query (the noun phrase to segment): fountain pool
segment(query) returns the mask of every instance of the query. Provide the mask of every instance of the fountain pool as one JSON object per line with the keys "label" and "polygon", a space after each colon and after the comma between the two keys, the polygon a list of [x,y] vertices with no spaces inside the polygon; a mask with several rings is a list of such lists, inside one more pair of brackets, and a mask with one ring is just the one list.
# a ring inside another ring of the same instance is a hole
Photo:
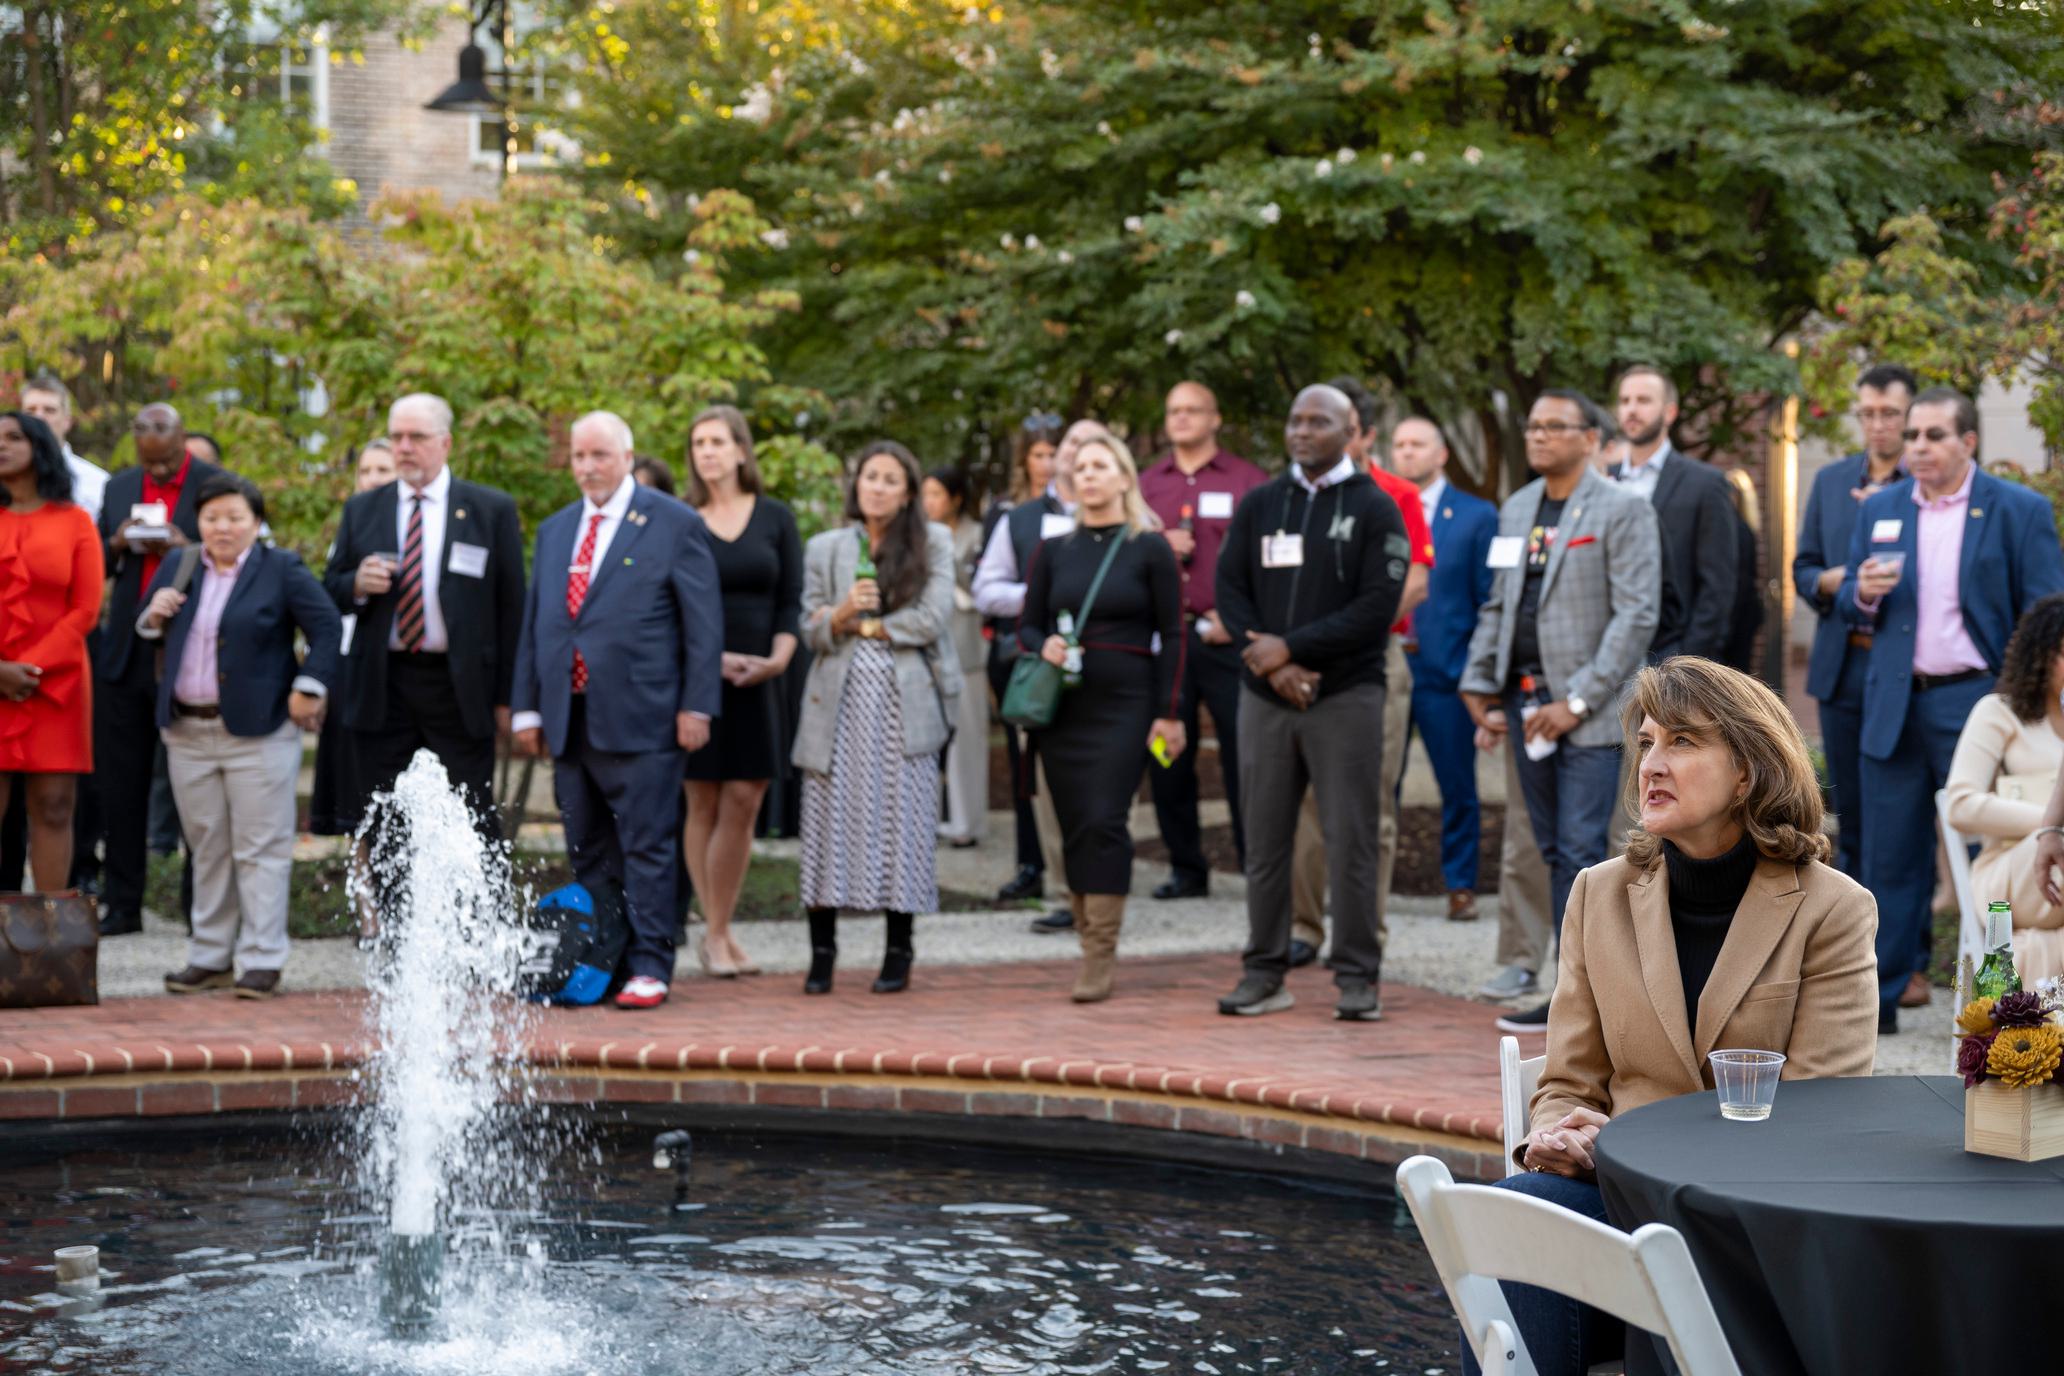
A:
{"label": "fountain pool", "polygon": [[[511,1126],[563,1144],[541,1164],[535,1207],[488,1216],[455,1211],[445,1228],[455,1247],[492,1237],[493,1249],[450,1279],[437,1325],[410,1341],[392,1337],[381,1315],[380,1214],[361,1211],[356,1168],[335,1125],[242,1119],[0,1148],[0,1372],[328,1376],[332,1373],[546,1373],[857,1376],[861,1373],[1339,1373],[1456,1371],[1456,1332],[1437,1279],[1389,1195],[1203,1168],[934,1143],[697,1133],[692,1208],[674,1210],[672,1174],[651,1168],[652,1128],[534,1108]],[[97,1301],[61,1300],[46,1269],[57,1245],[97,1243],[106,1275]]]}

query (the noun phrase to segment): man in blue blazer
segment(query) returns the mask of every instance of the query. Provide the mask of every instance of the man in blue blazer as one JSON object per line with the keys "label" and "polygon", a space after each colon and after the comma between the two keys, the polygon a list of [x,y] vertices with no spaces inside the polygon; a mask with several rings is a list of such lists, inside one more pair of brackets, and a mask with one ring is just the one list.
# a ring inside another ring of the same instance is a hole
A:
{"label": "man in blue blazer", "polygon": [[1897,1000],[1915,971],[1926,969],[1937,833],[1934,794],[1945,783],[1953,751],[1970,710],[1993,686],[2009,638],[2023,610],[2043,596],[2064,590],[2064,560],[2050,503],[2031,490],[1984,473],[1977,465],[1978,423],[1974,402],[1956,390],[1937,386],[1914,397],[1903,432],[1908,477],[1863,502],[1837,601],[1849,623],[1873,633],[1864,691],[1861,788],[1871,800],[1863,851],[1863,881],[1877,899],[1881,1032],[1896,1031]]}
{"label": "man in blue blazer", "polygon": [[571,469],[584,498],[549,517],[537,531],[532,577],[519,636],[511,701],[517,748],[535,756],[548,747],[555,761],[555,792],[576,877],[593,893],[621,884],[633,932],[627,963],[630,978],[616,999],[620,1008],[653,1008],[666,1001],[674,960],[676,880],[684,755],[705,745],[720,705],[723,636],[720,587],[704,524],[692,508],[634,482],[632,433],[621,417],[601,410],[580,418],[571,431]]}
{"label": "man in blue blazer", "polygon": [[1451,920],[1475,918],[1482,816],[1476,790],[1474,725],[1458,693],[1480,607],[1491,597],[1495,574],[1487,558],[1499,524],[1494,504],[1449,485],[1445,471],[1450,452],[1441,431],[1432,420],[1414,416],[1399,423],[1392,434],[1391,467],[1419,489],[1435,552],[1426,599],[1413,614],[1404,649],[1412,678],[1411,723],[1426,747],[1442,799],[1441,862]]}
{"label": "man in blue blazer", "polygon": [[1838,867],[1860,881],[1865,802],[1859,780],[1860,740],[1864,706],[1864,678],[1873,636],[1837,612],[1835,598],[1849,570],[1845,565],[1862,501],[1903,475],[1899,467],[1905,446],[1903,431],[1909,406],[1918,387],[1912,372],[1898,365],[1876,365],[1859,376],[1856,387],[1856,413],[1866,448],[1821,468],[1812,485],[1798,537],[1792,573],[1798,595],[1815,611],[1818,621],[1808,666],[1807,692],[1818,701],[1820,728],[1839,826]]}

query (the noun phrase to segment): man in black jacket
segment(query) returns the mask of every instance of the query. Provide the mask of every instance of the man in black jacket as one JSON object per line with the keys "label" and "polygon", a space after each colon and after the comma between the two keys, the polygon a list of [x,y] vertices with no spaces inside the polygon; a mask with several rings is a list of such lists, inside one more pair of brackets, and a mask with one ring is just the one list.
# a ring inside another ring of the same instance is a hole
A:
{"label": "man in black jacket", "polygon": [[177,410],[156,402],[139,411],[131,426],[139,465],[113,474],[104,492],[98,524],[111,585],[95,662],[94,723],[95,786],[100,796],[105,850],[101,932],[109,936],[140,932],[151,785],[159,735],[156,721],[158,666],[156,646],[138,642],[135,632],[141,597],[164,558],[200,538],[194,494],[220,468],[187,454],[185,427]]}
{"label": "man in black jacket", "polygon": [[1257,1015],[1289,1008],[1295,1001],[1284,987],[1292,934],[1291,863],[1299,810],[1307,786],[1314,791],[1327,855],[1334,921],[1331,964],[1339,992],[1337,1018],[1372,1021],[1381,1015],[1377,989],[1382,954],[1377,925],[1378,821],[1384,804],[1382,758],[1387,641],[1406,579],[1412,551],[1397,504],[1356,467],[1346,448],[1357,427],[1351,401],[1335,388],[1317,385],[1298,394],[1284,433],[1292,467],[1240,501],[1220,551],[1216,600],[1221,623],[1243,649],[1243,687],[1238,716],[1241,800],[1245,819],[1250,934],[1240,984],[1218,1007],[1223,1014]]}
{"label": "man in black jacket", "polygon": [[1672,381],[1653,365],[1636,365],[1624,371],[1617,384],[1617,418],[1628,445],[1628,460],[1609,469],[1612,478],[1648,499],[1660,523],[1664,579],[1662,612],[1647,659],[1652,664],[1677,653],[1724,661],[1739,592],[1740,522],[1726,479],[1719,471],[1674,449],[1669,432],[1678,415],[1678,394]]}
{"label": "man in black jacket", "polygon": [[447,402],[427,394],[412,394],[390,407],[389,434],[399,479],[347,502],[323,582],[341,612],[357,619],[347,636],[342,689],[335,702],[349,735],[354,784],[361,799],[389,787],[419,749],[431,749],[466,795],[484,836],[500,837],[492,799],[497,740],[508,735],[510,691],[526,587],[520,526],[514,501],[498,490],[459,480],[449,470],[453,415]]}

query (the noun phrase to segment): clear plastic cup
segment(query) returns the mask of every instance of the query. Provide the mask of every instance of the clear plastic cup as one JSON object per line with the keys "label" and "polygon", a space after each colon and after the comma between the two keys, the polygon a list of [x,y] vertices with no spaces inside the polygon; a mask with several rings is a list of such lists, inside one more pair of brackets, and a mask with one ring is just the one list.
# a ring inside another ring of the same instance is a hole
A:
{"label": "clear plastic cup", "polygon": [[1782,1053],[1760,1050],[1723,1049],[1712,1051],[1708,1057],[1712,1069],[1722,1117],[1738,1121],[1762,1121],[1770,1116],[1785,1057]]}

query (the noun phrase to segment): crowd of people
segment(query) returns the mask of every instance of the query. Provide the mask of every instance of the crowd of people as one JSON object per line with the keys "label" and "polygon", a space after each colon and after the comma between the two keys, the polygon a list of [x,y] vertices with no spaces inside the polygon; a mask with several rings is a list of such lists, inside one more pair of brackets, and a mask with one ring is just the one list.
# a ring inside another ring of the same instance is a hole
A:
{"label": "crowd of people", "polygon": [[[1543,391],[1522,426],[1531,480],[1496,506],[1453,481],[1445,431],[1429,416],[1395,422],[1349,377],[1304,388],[1282,424],[1286,463],[1275,476],[1223,447],[1217,399],[1197,381],[1169,392],[1152,463],[1100,421],[1035,414],[1017,431],[1009,488],[980,512],[967,475],[882,439],[855,455],[841,522],[803,542],[794,515],[764,490],[746,416],[715,405],[690,424],[683,471],[637,452],[629,425],[598,409],[569,431],[574,501],[539,525],[528,556],[513,500],[456,474],[453,410],[426,393],[394,401],[386,435],[365,445],[320,577],[265,538],[265,497],[162,402],[133,417],[136,464],[111,476],[70,450],[71,397],[56,379],[32,378],[0,428],[0,797],[19,836],[0,857],[0,888],[90,889],[109,938],[140,928],[155,774],[166,777],[186,850],[192,945],[166,987],[264,997],[280,987],[302,733],[320,732],[312,822],[349,833],[419,749],[434,752],[493,838],[498,749],[549,756],[572,866],[582,884],[619,893],[633,933],[617,1003],[647,1008],[667,999],[689,893],[705,918],[694,956],[714,978],[758,973],[733,921],[769,785],[796,770],[811,994],[833,988],[840,912],[884,912],[889,940],[875,991],[905,989],[916,957],[915,916],[938,907],[935,846],[976,846],[987,831],[991,730],[1017,679],[1059,681],[1041,716],[1003,723],[1016,859],[999,901],[1058,897],[1034,928],[1078,934],[1077,1001],[1110,998],[1134,861],[1131,806],[1145,775],[1170,867],[1155,900],[1207,894],[1212,866],[1200,811],[1205,709],[1247,897],[1249,939],[1223,1013],[1258,1016],[1292,1006],[1285,975],[1326,955],[1343,1021],[1376,1019],[1407,742],[1421,739],[1441,794],[1439,858],[1449,920],[1477,918],[1483,830],[1477,757],[1494,752],[1507,779],[1496,962],[1479,992],[1512,1005],[1501,1026],[1541,1032],[1551,1009],[1539,996],[1585,874],[1658,829],[1648,743],[1629,705],[1705,665],[1744,671],[1761,618],[1753,489],[1672,445],[1678,392],[1662,370],[1638,365],[1616,379],[1612,414],[1574,390]],[[1879,1028],[1927,995],[1935,790],[1947,788],[1952,824],[1985,844],[1974,869],[1985,894],[2014,900],[2017,947],[2033,977],[2064,970],[2064,915],[2037,874],[2043,805],[2064,754],[2064,561],[2046,500],[1979,467],[1972,401],[1883,364],[1856,382],[1863,450],[1822,469],[1807,501],[1792,577],[1818,619],[1806,688],[1819,703],[1839,868],[1875,897]],[[1743,711],[1739,688],[1700,679],[1701,693]]]}

